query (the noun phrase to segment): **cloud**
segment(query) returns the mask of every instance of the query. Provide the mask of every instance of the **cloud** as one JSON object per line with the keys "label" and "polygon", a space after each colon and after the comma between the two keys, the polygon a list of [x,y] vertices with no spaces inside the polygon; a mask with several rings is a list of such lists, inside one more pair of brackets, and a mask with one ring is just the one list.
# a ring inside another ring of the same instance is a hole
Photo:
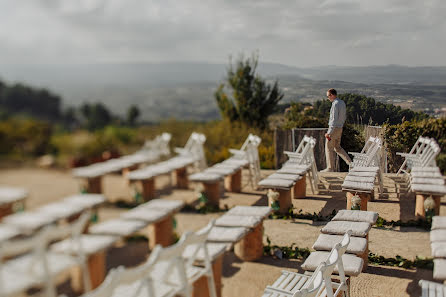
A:
{"label": "cloud", "polygon": [[[445,0],[377,0],[373,1],[343,0],[285,0],[281,1],[253,0],[236,1],[210,0],[206,2],[195,0],[176,1],[168,0],[40,0],[27,1],[0,0],[2,24],[0,31],[1,44],[0,51],[0,63],[13,62],[25,62],[60,63],[69,61],[76,62],[93,62],[197,60],[215,62],[226,62],[229,55],[259,50],[261,60],[300,66],[331,64],[355,65],[400,63],[417,65],[436,64],[446,43],[440,36],[446,36]],[[371,53],[380,53],[375,58]]]}

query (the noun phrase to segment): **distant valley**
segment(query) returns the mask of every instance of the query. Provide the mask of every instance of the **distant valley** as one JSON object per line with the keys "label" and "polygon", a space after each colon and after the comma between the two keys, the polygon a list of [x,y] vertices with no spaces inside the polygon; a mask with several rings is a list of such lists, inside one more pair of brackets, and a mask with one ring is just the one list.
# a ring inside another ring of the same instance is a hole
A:
{"label": "distant valley", "polygon": [[[165,63],[153,64],[142,63],[138,64],[58,65],[0,65],[0,80],[8,83],[23,82],[38,87],[47,88],[62,96],[64,106],[79,105],[84,102],[103,102],[115,113],[124,114],[131,104],[137,104],[142,112],[140,120],[155,121],[172,117],[179,119],[190,119],[204,121],[215,119],[219,116],[213,93],[218,86],[224,79],[228,65],[201,63]],[[432,113],[437,108],[446,107],[446,67],[409,67],[393,65],[385,66],[353,67],[340,67],[332,66],[313,68],[299,68],[277,64],[265,63],[259,65],[258,72],[263,78],[271,81],[278,79],[285,96],[283,102],[298,101],[313,102],[324,98],[326,88],[334,87],[341,93],[349,92],[362,94],[386,103],[391,103],[418,110],[422,109]]]}

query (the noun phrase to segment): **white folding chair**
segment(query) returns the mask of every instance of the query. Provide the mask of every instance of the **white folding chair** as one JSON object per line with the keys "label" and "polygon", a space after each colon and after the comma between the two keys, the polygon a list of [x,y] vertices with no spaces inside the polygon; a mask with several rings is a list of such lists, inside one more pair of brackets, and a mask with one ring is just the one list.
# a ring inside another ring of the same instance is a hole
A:
{"label": "white folding chair", "polygon": [[[84,228],[87,222],[91,217],[91,213],[85,212],[73,225],[57,226],[49,226],[41,230],[32,237],[4,242],[0,246],[0,297],[12,296],[20,292],[22,292],[34,286],[44,285],[45,296],[50,297],[56,297],[56,290],[53,278],[67,269],[76,265],[81,265],[83,269],[84,281],[89,289],[90,280],[85,257],[82,251],[82,246],[78,247],[78,254],[75,256],[63,255],[54,253],[48,251],[48,245],[55,240],[70,236],[77,238]],[[5,258],[19,255],[24,254],[24,255],[8,260],[4,261]]]}
{"label": "white folding chair", "polygon": [[[262,297],[305,297],[326,296],[331,297],[340,296],[341,292],[348,297],[349,296],[349,292],[342,262],[342,256],[345,252],[350,240],[350,234],[346,233],[342,241],[335,245],[329,254],[326,261],[319,264],[312,275],[301,274],[287,271],[282,271],[282,275],[271,286],[267,286]],[[331,276],[335,268],[336,266],[339,274],[340,282],[333,282]]]}

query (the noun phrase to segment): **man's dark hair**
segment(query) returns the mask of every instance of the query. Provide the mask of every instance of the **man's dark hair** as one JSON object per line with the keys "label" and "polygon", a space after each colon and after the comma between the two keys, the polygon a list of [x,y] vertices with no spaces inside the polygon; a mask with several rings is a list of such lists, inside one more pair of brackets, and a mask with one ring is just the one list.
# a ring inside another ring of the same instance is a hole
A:
{"label": "man's dark hair", "polygon": [[337,92],[334,88],[330,88],[328,91],[328,93],[333,95],[337,96]]}

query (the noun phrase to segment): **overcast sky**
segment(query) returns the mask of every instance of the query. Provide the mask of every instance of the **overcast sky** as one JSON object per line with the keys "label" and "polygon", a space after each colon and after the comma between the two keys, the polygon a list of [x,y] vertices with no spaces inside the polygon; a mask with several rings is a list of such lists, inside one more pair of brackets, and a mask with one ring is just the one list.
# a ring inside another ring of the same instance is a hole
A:
{"label": "overcast sky", "polygon": [[417,66],[425,65],[446,66],[446,0],[372,0],[368,1],[300,0],[118,0],[0,0],[0,63],[52,63],[141,62],[192,61],[227,63],[229,55],[248,54],[254,51],[259,51],[261,62],[272,62],[301,67],[328,65],[345,65],[349,66],[398,64]]}

